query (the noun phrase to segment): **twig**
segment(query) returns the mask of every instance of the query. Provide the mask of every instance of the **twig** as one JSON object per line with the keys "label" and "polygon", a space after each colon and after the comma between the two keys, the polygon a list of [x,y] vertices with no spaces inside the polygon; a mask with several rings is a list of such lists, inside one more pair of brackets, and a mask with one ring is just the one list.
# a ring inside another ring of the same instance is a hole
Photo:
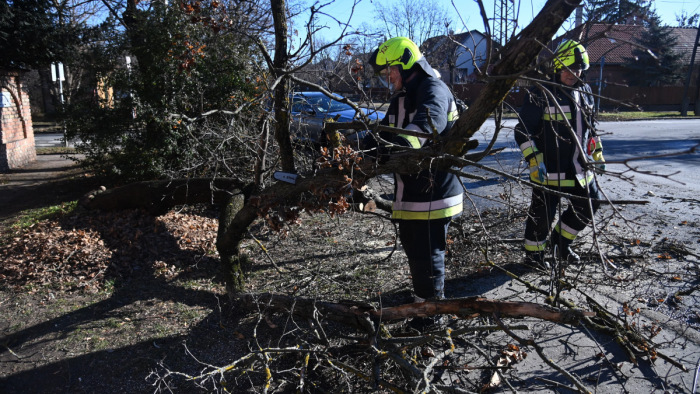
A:
{"label": "twig", "polygon": [[[349,365],[337,360],[334,361],[328,360],[328,362],[333,368],[340,369],[346,372],[349,372],[362,379],[368,382],[372,382],[372,378],[368,375],[357,369]],[[391,390],[396,393],[404,393],[405,391],[394,385],[384,380],[380,380],[376,382],[381,386]]]}
{"label": "twig", "polygon": [[700,372],[700,360],[699,358],[696,364],[696,369],[693,382],[692,390],[692,394],[695,394],[696,392],[697,385],[698,379]]}
{"label": "twig", "polygon": [[624,375],[609,358],[605,353],[602,347],[594,337],[588,330],[588,329],[584,324],[583,328],[587,330],[588,335],[590,339],[592,339],[598,348],[600,352],[604,359],[608,364],[613,373],[620,383],[621,388],[625,393],[629,393],[624,383],[619,374],[623,374],[623,378],[629,378]]}
{"label": "twig", "polygon": [[547,384],[551,385],[555,387],[567,389],[575,392],[575,388],[569,386],[552,380],[539,377],[536,377],[535,379]]}
{"label": "twig", "polygon": [[21,360],[23,357],[14,352],[10,347],[4,344],[3,343],[3,347],[5,347],[10,353],[16,357]]}
{"label": "twig", "polygon": [[584,294],[589,305],[598,312],[598,316],[611,326],[607,328],[615,335],[616,341],[630,354],[636,365],[636,358],[630,346],[635,346],[646,352],[651,353],[651,357],[656,356],[661,358],[669,363],[685,372],[688,370],[684,365],[655,349],[655,345],[651,339],[644,337],[641,333],[625,327],[618,321],[618,317],[610,313],[601,305],[591,297]]}
{"label": "twig", "polygon": [[425,384],[426,391],[430,388],[430,381],[429,376],[433,370],[436,364],[454,352],[455,348],[451,335],[452,331],[451,329],[447,328],[446,333],[447,340],[449,344],[449,348],[438,355],[435,355],[429,364],[425,368],[423,372],[423,381]]}
{"label": "twig", "polygon": [[432,386],[438,389],[442,392],[448,393],[465,394],[476,394],[476,392],[470,391],[465,390],[457,387],[452,386],[440,385],[434,385]]}
{"label": "twig", "polygon": [[591,393],[581,381],[567,371],[556,364],[546,355],[541,347],[533,340],[529,339],[527,340],[520,337],[511,331],[507,329],[500,319],[497,312],[492,315],[498,325],[503,327],[503,330],[523,346],[529,346],[533,347],[542,360],[551,367],[563,375],[576,386],[577,390],[582,393]]}
{"label": "twig", "polygon": [[[650,355],[659,357],[683,371],[688,371],[684,365],[655,349],[654,343],[650,339],[646,338],[640,333],[624,327],[617,321],[618,317],[610,313],[601,305],[588,295],[584,293],[568,282],[564,282],[564,286],[578,291],[585,297],[587,302],[596,313],[598,318],[608,325],[607,326],[598,324],[588,317],[583,317],[582,322],[595,330],[604,332],[612,336],[615,340],[629,356],[631,361],[636,364],[637,360],[633,350],[631,346],[637,346],[641,349],[653,353]],[[516,275],[492,263],[488,264],[503,271],[514,279],[525,285],[528,289],[539,293],[543,295],[548,296],[547,292],[535,286]],[[569,308],[579,308],[572,302],[560,297],[556,301]]]}
{"label": "twig", "polygon": [[278,267],[276,263],[268,253],[268,252],[265,246],[249,231],[248,232],[249,236],[259,245],[261,249],[264,253],[267,258],[274,267],[278,273],[286,273],[279,267]]}

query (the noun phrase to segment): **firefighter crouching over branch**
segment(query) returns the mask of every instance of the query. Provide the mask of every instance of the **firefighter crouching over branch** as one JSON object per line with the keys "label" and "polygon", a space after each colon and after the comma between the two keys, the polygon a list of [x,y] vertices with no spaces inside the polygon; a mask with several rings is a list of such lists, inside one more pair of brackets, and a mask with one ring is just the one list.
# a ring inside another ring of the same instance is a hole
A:
{"label": "firefighter crouching over branch", "polygon": [[[585,48],[576,41],[568,40],[560,44],[554,54],[554,65],[555,81],[558,85],[531,88],[519,115],[520,122],[515,129],[515,138],[529,167],[530,179],[533,183],[543,185],[546,189],[533,189],[525,230],[525,263],[534,267],[547,267],[544,257],[548,251],[565,263],[577,263],[581,259],[571,248],[571,244],[576,237],[591,221],[599,205],[599,190],[589,162],[603,171],[605,166],[602,151],[602,146],[593,126],[593,98],[589,85],[581,81],[581,73],[589,68],[589,59]],[[566,193],[583,198],[571,198],[567,209],[562,213],[561,198],[547,190]],[[558,225],[550,229],[558,207],[560,212]]]}
{"label": "firefighter crouching over branch", "polygon": [[[444,260],[448,227],[453,217],[460,215],[463,208],[463,187],[458,176],[444,171],[429,169],[416,174],[394,174],[395,183],[392,219],[398,221],[400,239],[408,259],[416,301],[444,298],[445,265]],[[393,94],[383,124],[429,135],[433,134],[430,122],[442,136],[448,132],[458,117],[458,113],[454,98],[448,87],[438,78],[414,42],[404,37],[394,37],[382,44],[373,52],[370,62],[375,72],[387,81]],[[431,143],[429,139],[406,135],[399,135],[383,132],[379,137],[396,145],[417,149]],[[365,140],[368,147],[379,145],[379,155],[385,155],[389,153],[370,133]]]}

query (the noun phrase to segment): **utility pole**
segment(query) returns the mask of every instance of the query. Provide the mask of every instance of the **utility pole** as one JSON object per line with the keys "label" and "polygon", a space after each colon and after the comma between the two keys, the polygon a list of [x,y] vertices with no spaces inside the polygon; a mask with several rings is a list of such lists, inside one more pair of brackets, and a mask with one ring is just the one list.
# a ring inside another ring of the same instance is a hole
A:
{"label": "utility pole", "polygon": [[503,46],[507,43],[508,39],[513,36],[517,27],[517,15],[519,12],[519,1],[517,5],[518,10],[516,13],[516,7],[515,0],[494,0],[494,7],[493,30],[492,40]]}
{"label": "utility pole", "polygon": [[[688,72],[684,87],[683,99],[682,100],[681,116],[687,116],[690,98],[688,97],[688,93],[690,86],[691,81],[694,68],[697,50],[700,45],[700,22],[698,28],[694,45]],[[695,107],[694,112],[697,117],[700,113],[700,97],[696,91]],[[698,76],[698,80],[695,81],[698,86],[699,91],[700,89],[700,76]]]}

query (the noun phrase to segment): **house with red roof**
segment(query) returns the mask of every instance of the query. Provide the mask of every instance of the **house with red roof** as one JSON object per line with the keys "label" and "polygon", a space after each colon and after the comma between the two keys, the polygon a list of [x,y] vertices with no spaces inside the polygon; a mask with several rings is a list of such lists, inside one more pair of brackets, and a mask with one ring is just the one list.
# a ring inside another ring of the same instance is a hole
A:
{"label": "house with red roof", "polygon": [[[587,49],[591,66],[587,74],[587,81],[592,85],[601,79],[601,66],[602,68],[602,80],[606,83],[616,85],[626,85],[628,81],[624,67],[628,59],[634,58],[633,50],[642,48],[637,43],[644,31],[645,26],[638,24],[615,25],[605,24],[584,24],[553,41],[553,49],[563,40],[571,38],[580,41]],[[693,48],[697,34],[698,28],[672,28],[672,34],[676,36],[677,42],[673,49],[676,52],[681,54],[685,69],[683,74],[685,75],[690,64]],[[697,69],[699,62],[696,55],[695,69]],[[684,81],[680,81],[677,85],[682,85]],[[698,80],[696,75],[694,81]]]}
{"label": "house with red roof", "polygon": [[[634,58],[634,49],[642,49],[638,43],[646,26],[639,24],[612,25],[608,24],[583,24],[553,41],[550,50],[566,39],[574,39],[580,41],[587,49],[591,66],[586,75],[586,80],[593,89],[594,93],[599,93],[604,97],[613,99],[601,105],[616,107],[622,102],[634,105],[641,109],[671,110],[680,108],[684,92],[684,85],[690,68],[692,55],[698,33],[698,28],[672,28],[672,33],[678,39],[672,50],[682,55],[683,68],[681,72],[683,78],[672,86],[650,87],[628,87],[629,78],[625,66],[629,59]],[[690,103],[697,102],[698,80],[700,73],[700,52],[695,58],[689,92]]]}

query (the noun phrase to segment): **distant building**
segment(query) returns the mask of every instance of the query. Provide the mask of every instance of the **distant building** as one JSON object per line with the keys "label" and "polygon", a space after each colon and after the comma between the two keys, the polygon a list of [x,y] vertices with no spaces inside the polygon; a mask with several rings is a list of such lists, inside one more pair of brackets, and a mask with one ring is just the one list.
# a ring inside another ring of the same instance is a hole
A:
{"label": "distant building", "polygon": [[[601,66],[603,67],[602,82],[609,84],[626,85],[628,81],[624,66],[627,60],[634,57],[633,50],[638,49],[637,40],[641,37],[645,27],[639,24],[612,25],[608,24],[584,24],[553,41],[551,48],[555,48],[563,39],[575,39],[581,42],[587,49],[591,66],[587,73],[587,82],[596,86],[601,78]],[[681,54],[684,64],[684,76],[690,63],[690,62],[698,28],[672,28],[672,32],[677,38],[677,43],[672,49],[676,52]],[[696,55],[695,68],[698,68],[698,60]],[[679,86],[685,81],[679,81]],[[695,80],[692,85],[698,84]]]}
{"label": "distant building", "polygon": [[0,172],[4,172],[21,167],[36,160],[36,156],[34,136],[32,125],[31,112],[28,93],[23,85],[22,78],[23,70],[14,70],[0,69]]}
{"label": "distant building", "polygon": [[421,50],[432,67],[439,71],[443,80],[449,85],[473,82],[477,81],[479,75],[478,70],[484,66],[488,58],[489,38],[477,30],[473,30],[464,33],[445,35],[430,38],[421,45]]}

